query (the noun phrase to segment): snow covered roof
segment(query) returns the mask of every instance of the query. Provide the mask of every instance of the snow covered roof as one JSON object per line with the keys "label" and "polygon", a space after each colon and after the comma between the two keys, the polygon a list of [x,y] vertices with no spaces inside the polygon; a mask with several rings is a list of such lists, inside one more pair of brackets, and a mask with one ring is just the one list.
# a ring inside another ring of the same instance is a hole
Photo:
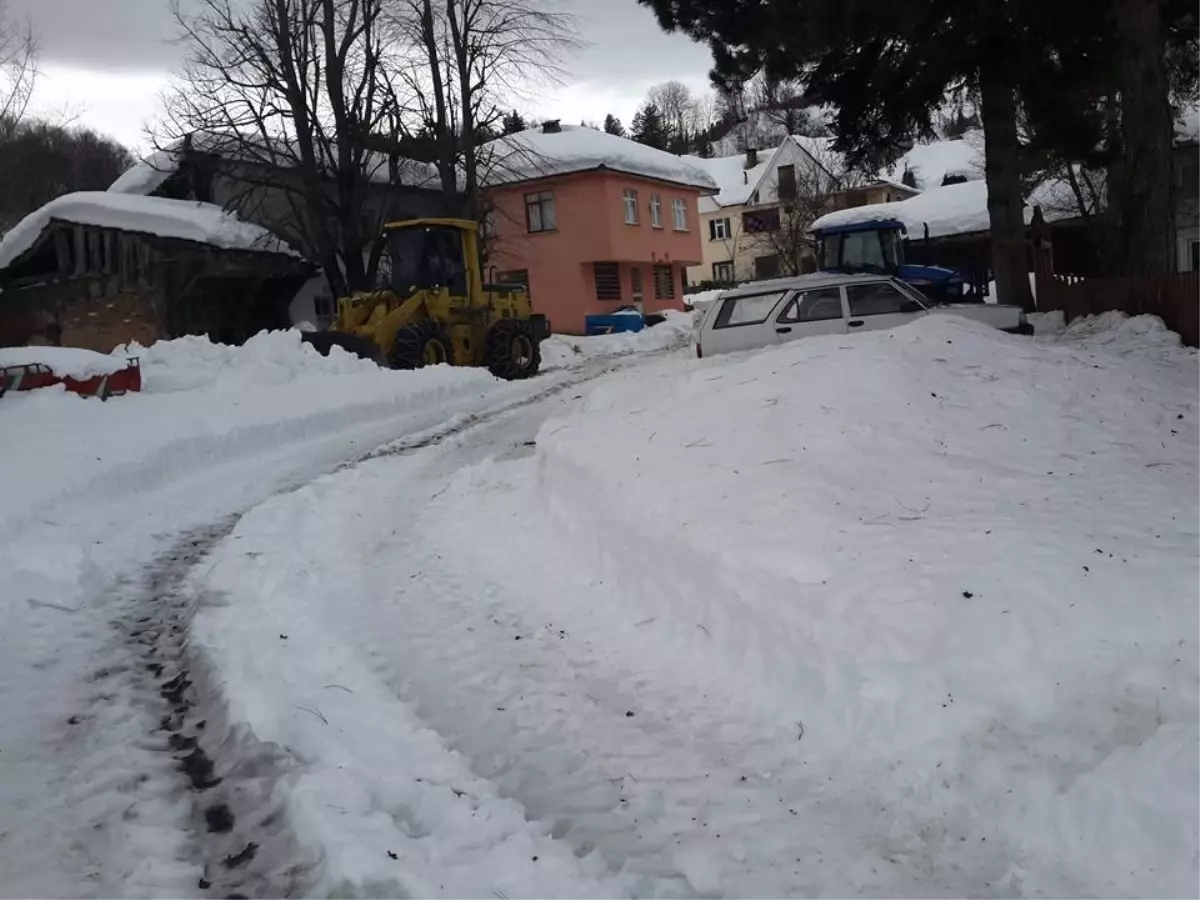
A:
{"label": "snow covered roof", "polygon": [[5,234],[0,244],[0,267],[5,267],[35,245],[40,235],[51,222],[58,221],[118,229],[208,244],[224,248],[276,253],[299,256],[293,249],[262,227],[248,223],[212,204],[105,192],[77,192],[58,197],[27,216]]}
{"label": "snow covered roof", "polygon": [[906,169],[912,170],[918,189],[925,190],[941,187],[946,176],[961,176],[969,181],[982,179],[984,161],[980,132],[972,132],[962,139],[945,140],[915,145],[892,166],[880,171],[880,176],[899,183]]}
{"label": "snow covered roof", "polygon": [[563,125],[558,132],[547,133],[538,128],[530,129],[497,139],[487,145],[492,151],[493,161],[483,181],[488,187],[546,177],[602,169],[606,169],[711,191],[717,189],[717,183],[704,169],[695,165],[690,157],[682,157],[588,127]]}
{"label": "snow covered roof", "polygon": [[[146,196],[152,193],[177,172],[181,161],[183,140],[178,140],[168,147],[156,150],[129,168],[109,186],[108,191]],[[215,154],[227,159],[241,159],[246,162],[288,168],[295,157],[294,151],[282,142],[262,145],[261,149],[257,149],[245,139],[235,136],[217,134],[193,135],[193,146],[198,152]],[[398,180],[400,185],[435,190],[441,188],[435,167],[430,164],[409,159],[400,159],[398,163]],[[375,183],[390,183],[389,159],[387,154],[375,152],[369,155],[366,167],[369,176]]]}
{"label": "snow covered roof", "polygon": [[[930,238],[989,231],[990,226],[987,205],[987,186],[985,181],[977,180],[933,188],[903,200],[851,208],[829,213],[812,222],[811,230],[871,222],[898,221],[905,226],[910,237],[922,237],[927,224]],[[1033,206],[1042,206],[1046,221],[1068,218],[1072,215],[1071,206],[1062,203],[1063,184],[1050,181],[1033,190],[1025,209],[1025,222],[1030,222]]]}
{"label": "snow covered roof", "polygon": [[700,204],[700,213],[714,212],[723,207],[742,205],[746,202],[767,169],[778,148],[771,148],[758,151],[757,164],[749,169],[745,168],[746,154],[705,159],[692,156],[683,157],[688,163],[705,171],[716,184],[718,191],[714,196],[702,198]]}

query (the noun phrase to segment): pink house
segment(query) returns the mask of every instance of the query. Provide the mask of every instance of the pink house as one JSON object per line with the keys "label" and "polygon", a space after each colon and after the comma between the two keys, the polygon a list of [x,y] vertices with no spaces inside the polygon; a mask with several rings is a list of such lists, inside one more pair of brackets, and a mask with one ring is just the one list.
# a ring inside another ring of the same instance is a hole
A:
{"label": "pink house", "polygon": [[491,208],[487,263],[490,279],[527,284],[535,310],[548,316],[556,333],[583,334],[587,315],[610,313],[628,304],[648,313],[682,308],[684,270],[702,260],[698,198],[717,189],[708,173],[671,154],[589,128],[548,124],[542,128],[521,132],[491,143],[496,155],[486,189]]}

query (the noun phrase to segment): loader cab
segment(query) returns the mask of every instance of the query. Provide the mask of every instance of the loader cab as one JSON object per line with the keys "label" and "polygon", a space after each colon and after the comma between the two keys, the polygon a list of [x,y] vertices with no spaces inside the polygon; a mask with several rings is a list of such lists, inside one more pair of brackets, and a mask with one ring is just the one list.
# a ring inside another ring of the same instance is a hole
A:
{"label": "loader cab", "polygon": [[464,297],[469,294],[468,267],[465,263],[467,249],[464,245],[464,230],[458,227],[446,224],[403,224],[389,227],[385,232],[386,256],[390,264],[389,286],[399,298],[406,298],[419,291],[446,288],[451,296]]}

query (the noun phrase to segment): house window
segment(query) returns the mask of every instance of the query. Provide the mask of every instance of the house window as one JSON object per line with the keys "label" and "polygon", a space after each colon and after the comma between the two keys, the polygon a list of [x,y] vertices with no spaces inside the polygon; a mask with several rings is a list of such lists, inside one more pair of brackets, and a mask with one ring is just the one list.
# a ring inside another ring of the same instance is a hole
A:
{"label": "house window", "polygon": [[631,299],[636,303],[640,303],[644,300],[643,293],[643,287],[642,270],[638,267],[631,267],[630,273]]}
{"label": "house window", "polygon": [[730,238],[731,234],[730,222],[729,218],[723,218],[719,219],[709,220],[710,240],[726,240]]}
{"label": "house window", "polygon": [[778,277],[780,272],[780,263],[778,255],[767,255],[756,258],[754,262],[756,279],[768,279]]}
{"label": "house window", "polygon": [[554,196],[553,192],[545,191],[525,195],[527,230],[530,234],[556,230],[556,213]]}
{"label": "house window", "polygon": [[675,298],[675,283],[672,266],[653,266],[653,276],[655,296],[656,300],[669,300]]}
{"label": "house window", "polygon": [[720,283],[732,283],[734,279],[734,267],[731,261],[713,263],[712,268],[714,281]]}
{"label": "house window", "polygon": [[674,199],[672,202],[674,231],[687,231],[687,208],[686,201],[682,199]]}
{"label": "house window", "polygon": [[597,300],[610,301],[621,299],[621,288],[618,262],[597,262],[593,264],[596,296]]}
{"label": "house window", "polygon": [[754,234],[778,231],[780,227],[780,217],[778,208],[758,211],[743,213],[743,231],[748,234]]}
{"label": "house window", "polygon": [[780,201],[791,201],[796,199],[797,194],[795,170],[794,165],[783,165],[778,168],[778,197]]}
{"label": "house window", "polygon": [[638,198],[637,191],[633,189],[625,189],[623,193],[623,199],[625,219],[625,223],[631,225],[638,225]]}
{"label": "house window", "polygon": [[652,228],[662,228],[662,203],[660,195],[653,194],[650,201],[650,211]]}

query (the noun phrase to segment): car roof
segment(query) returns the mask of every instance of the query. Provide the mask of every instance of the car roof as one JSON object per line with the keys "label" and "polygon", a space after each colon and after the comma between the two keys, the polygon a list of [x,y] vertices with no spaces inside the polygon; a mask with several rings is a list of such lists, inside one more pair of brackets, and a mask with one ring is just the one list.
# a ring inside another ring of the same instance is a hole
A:
{"label": "car roof", "polygon": [[827,272],[816,272],[807,274],[748,282],[723,292],[721,296],[725,297],[748,293],[760,293],[767,289],[779,290],[804,289],[881,281],[894,281],[893,277],[885,273],[860,273],[854,274]]}

